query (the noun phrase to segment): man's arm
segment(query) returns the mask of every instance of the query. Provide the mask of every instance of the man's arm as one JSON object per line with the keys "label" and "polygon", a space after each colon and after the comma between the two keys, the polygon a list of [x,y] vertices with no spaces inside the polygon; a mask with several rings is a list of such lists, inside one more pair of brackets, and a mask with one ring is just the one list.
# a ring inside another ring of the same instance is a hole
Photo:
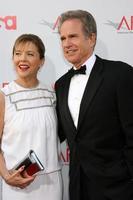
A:
{"label": "man's arm", "polygon": [[58,122],[58,135],[61,143],[62,142],[66,139],[66,137],[63,130],[61,122],[61,117],[59,113],[60,113],[59,110],[60,110],[60,106],[58,102],[58,97],[59,99],[57,91],[57,85],[55,82],[55,87],[56,97],[57,101],[56,99],[56,110]]}
{"label": "man's arm", "polygon": [[121,124],[125,137],[125,153],[126,157],[132,177],[133,177],[133,68],[127,65],[124,69],[124,73],[121,73],[119,82],[117,89],[117,96],[118,110]]}

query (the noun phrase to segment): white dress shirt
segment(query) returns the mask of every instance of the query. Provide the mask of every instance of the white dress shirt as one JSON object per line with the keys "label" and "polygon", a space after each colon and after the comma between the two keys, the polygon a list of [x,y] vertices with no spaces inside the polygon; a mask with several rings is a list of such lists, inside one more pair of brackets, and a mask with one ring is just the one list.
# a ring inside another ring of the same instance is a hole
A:
{"label": "white dress shirt", "polygon": [[84,91],[89,77],[94,64],[96,59],[96,57],[93,53],[92,56],[82,65],[86,65],[86,74],[80,74],[74,75],[71,79],[69,90],[68,99],[68,104],[71,115],[74,123],[74,124],[76,128],[78,124],[78,120],[79,114],[80,106]]}

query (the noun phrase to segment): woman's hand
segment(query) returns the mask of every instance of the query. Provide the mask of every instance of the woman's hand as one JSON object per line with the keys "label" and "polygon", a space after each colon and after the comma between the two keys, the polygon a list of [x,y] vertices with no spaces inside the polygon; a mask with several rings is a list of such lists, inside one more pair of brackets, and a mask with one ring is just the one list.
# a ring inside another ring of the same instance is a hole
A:
{"label": "woman's hand", "polygon": [[9,174],[4,177],[5,182],[10,185],[16,187],[23,189],[29,185],[30,185],[31,182],[33,182],[36,176],[29,176],[26,172],[25,170],[24,172],[24,166],[23,166],[17,170],[9,170]]}

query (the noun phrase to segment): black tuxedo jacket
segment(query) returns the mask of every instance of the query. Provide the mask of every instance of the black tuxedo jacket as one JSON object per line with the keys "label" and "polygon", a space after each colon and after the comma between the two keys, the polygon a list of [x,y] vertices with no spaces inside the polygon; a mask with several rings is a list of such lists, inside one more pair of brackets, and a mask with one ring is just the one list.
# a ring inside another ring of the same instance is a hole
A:
{"label": "black tuxedo jacket", "polygon": [[78,126],[76,130],[68,106],[68,94],[71,77],[70,72],[67,73],[58,80],[55,85],[57,100],[57,112],[59,123],[59,135],[62,142],[66,138],[70,149],[70,190],[74,190],[78,181],[78,173],[80,166],[82,168],[89,179],[97,182],[101,188],[103,184],[105,189],[109,183],[111,185],[122,180],[129,180],[133,178],[133,68],[127,64],[122,62],[102,59],[97,56],[96,61],[94,65],[86,86],[81,103],[79,117]]}

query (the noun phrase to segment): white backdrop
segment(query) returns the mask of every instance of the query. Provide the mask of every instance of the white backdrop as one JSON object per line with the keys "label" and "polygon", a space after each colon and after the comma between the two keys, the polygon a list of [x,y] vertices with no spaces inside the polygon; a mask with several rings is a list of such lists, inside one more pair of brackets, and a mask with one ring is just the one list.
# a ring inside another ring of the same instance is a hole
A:
{"label": "white backdrop", "polygon": [[[120,60],[128,63],[133,66],[133,59],[131,53],[133,49],[133,1],[129,0],[114,0],[110,1],[104,0],[66,0],[68,1],[62,0],[55,1],[51,0],[46,1],[44,0],[25,0],[21,1],[15,0],[5,0],[1,1],[0,10],[0,87],[2,87],[4,83],[9,82],[15,78],[15,76],[12,64],[12,47],[16,38],[23,33],[32,33],[36,34],[41,37],[45,44],[46,48],[46,58],[44,66],[38,77],[44,82],[50,84],[54,84],[55,80],[65,73],[70,67],[68,63],[64,60],[60,46],[59,37],[57,33],[57,23],[59,15],[63,12],[69,9],[84,9],[90,11],[93,15],[97,21],[98,35],[97,45],[95,50],[96,54],[107,59]],[[68,183],[69,153],[65,143],[62,146],[63,173],[64,183],[64,200],[68,200]]]}

